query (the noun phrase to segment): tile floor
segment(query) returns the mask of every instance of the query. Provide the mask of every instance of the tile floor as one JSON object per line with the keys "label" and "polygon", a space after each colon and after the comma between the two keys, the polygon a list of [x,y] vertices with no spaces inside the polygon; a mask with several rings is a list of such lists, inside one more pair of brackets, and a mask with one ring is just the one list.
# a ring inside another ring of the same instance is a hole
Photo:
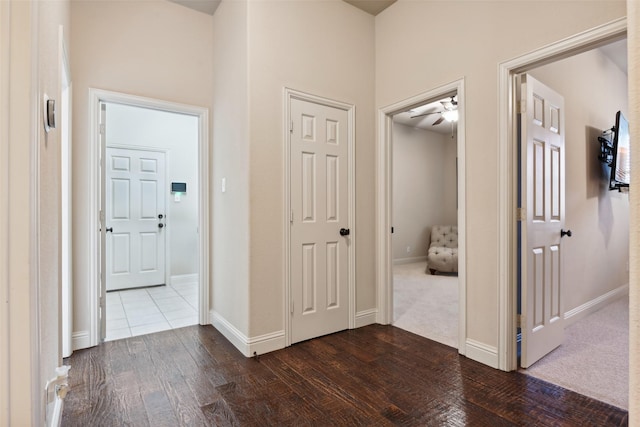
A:
{"label": "tile floor", "polygon": [[119,339],[193,325],[198,323],[198,282],[184,284],[108,292],[106,304],[107,319],[106,328],[106,341]]}

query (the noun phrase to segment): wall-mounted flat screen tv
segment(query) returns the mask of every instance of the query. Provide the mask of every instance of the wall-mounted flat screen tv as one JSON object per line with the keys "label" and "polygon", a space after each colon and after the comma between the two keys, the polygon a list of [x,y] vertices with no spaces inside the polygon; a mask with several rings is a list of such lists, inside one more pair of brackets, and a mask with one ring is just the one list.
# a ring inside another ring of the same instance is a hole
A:
{"label": "wall-mounted flat screen tv", "polygon": [[613,156],[611,164],[610,189],[619,189],[622,187],[628,187],[630,183],[630,139],[628,122],[622,113],[619,110],[616,115],[612,152]]}

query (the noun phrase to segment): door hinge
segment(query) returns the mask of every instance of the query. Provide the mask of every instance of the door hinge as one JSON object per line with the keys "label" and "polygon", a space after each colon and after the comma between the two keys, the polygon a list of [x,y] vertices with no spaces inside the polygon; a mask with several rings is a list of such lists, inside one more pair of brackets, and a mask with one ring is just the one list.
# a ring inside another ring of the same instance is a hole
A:
{"label": "door hinge", "polygon": [[518,114],[522,114],[526,113],[526,100],[524,99],[517,101],[517,112]]}
{"label": "door hinge", "polygon": [[293,223],[294,221],[294,213],[292,209],[290,212],[290,223]]}
{"label": "door hinge", "polygon": [[290,301],[290,314],[293,315],[294,313],[294,301],[292,298]]}
{"label": "door hinge", "polygon": [[100,124],[99,127],[99,131],[100,135],[103,135],[104,137],[105,131],[105,126],[104,124]]}
{"label": "door hinge", "polygon": [[526,213],[524,209],[525,208],[516,208],[516,220],[519,221],[524,221],[526,218]]}
{"label": "door hinge", "polygon": [[294,127],[294,123],[292,119],[290,122],[290,133],[293,133]]}
{"label": "door hinge", "polygon": [[516,320],[516,324],[517,328],[522,328],[522,315],[520,314],[518,314]]}

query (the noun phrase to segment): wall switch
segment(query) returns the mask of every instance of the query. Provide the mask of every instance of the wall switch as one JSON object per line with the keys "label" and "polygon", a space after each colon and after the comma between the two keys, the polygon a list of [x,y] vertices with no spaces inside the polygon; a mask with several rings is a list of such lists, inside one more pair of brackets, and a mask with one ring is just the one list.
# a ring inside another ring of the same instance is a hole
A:
{"label": "wall switch", "polygon": [[226,179],[224,176],[221,181],[221,192],[224,193],[226,192]]}
{"label": "wall switch", "polygon": [[406,251],[408,253],[410,253],[411,249],[410,246],[407,246]]}

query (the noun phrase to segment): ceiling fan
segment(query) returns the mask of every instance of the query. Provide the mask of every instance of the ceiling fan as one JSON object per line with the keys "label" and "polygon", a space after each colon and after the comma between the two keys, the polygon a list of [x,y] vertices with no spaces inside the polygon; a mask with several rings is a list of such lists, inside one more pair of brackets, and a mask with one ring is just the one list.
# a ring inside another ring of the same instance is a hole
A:
{"label": "ceiling fan", "polygon": [[456,96],[450,96],[452,97],[439,101],[442,106],[442,110],[438,111],[420,111],[422,107],[426,107],[424,106],[415,108],[409,111],[411,119],[435,114],[440,114],[440,116],[431,126],[435,126],[441,123],[445,120],[452,122],[457,121],[458,117],[458,113],[457,108],[458,104]]}

